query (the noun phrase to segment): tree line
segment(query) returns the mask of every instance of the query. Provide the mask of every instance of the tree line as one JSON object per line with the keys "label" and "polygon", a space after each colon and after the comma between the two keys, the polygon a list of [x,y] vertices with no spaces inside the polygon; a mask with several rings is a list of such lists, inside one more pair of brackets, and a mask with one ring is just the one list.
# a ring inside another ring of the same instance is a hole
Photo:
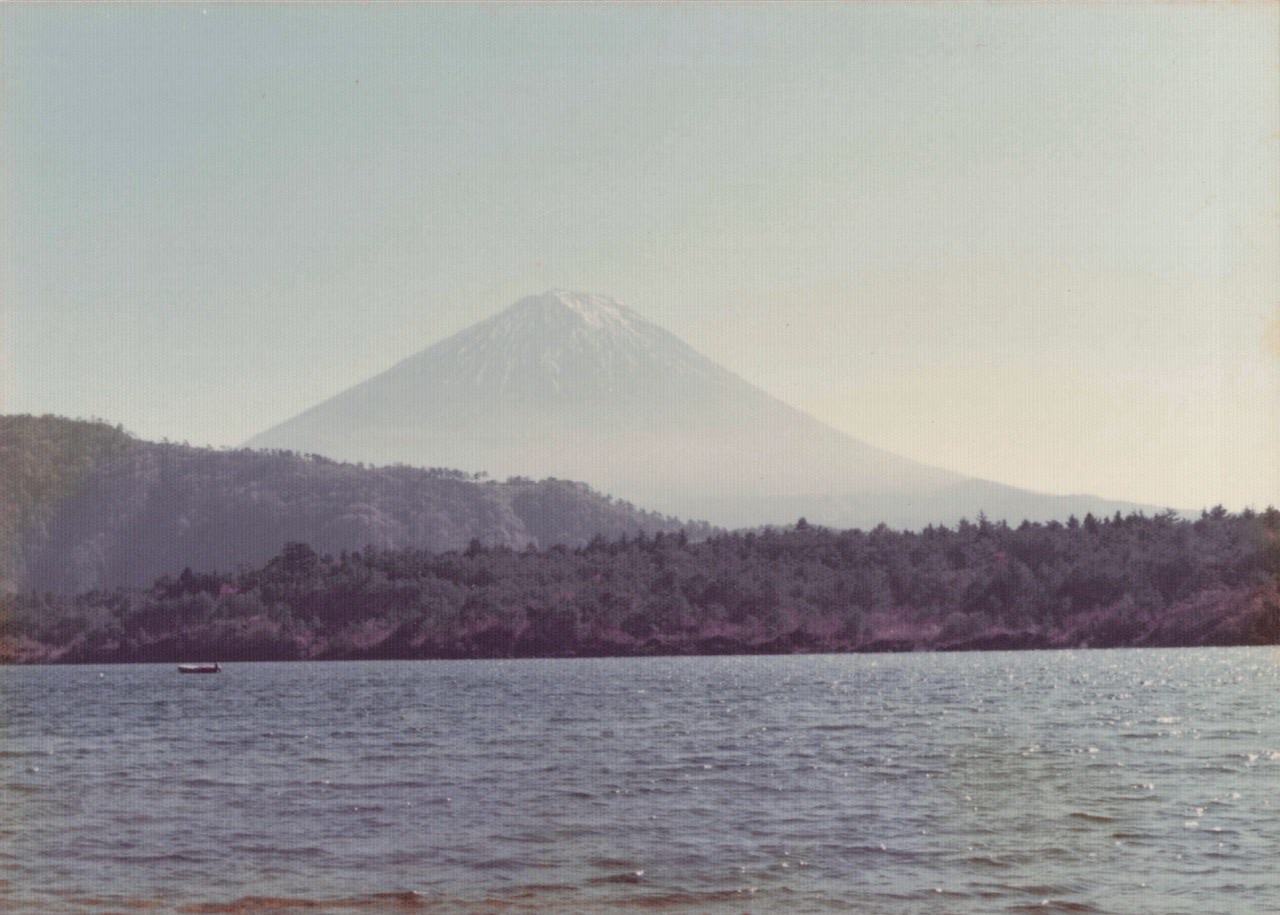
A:
{"label": "tree line", "polygon": [[1218,508],[1192,521],[1171,513],[1010,525],[985,519],[916,531],[824,529],[807,524],[690,538],[684,531],[597,538],[576,548],[521,549],[472,541],[466,549],[438,552],[374,547],[331,554],[294,541],[262,566],[231,571],[192,571],[161,577],[149,588],[98,590],[75,595],[8,594],[0,627],[0,658],[10,662],[74,662],[379,658],[440,658],[999,649],[1252,644],[1280,642],[1280,511],[1230,513]]}

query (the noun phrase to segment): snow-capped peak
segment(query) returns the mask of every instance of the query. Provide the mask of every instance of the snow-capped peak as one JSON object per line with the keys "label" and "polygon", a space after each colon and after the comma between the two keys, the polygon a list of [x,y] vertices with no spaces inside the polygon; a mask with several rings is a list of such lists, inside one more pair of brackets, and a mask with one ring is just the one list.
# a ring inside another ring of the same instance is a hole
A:
{"label": "snow-capped peak", "polygon": [[601,326],[607,322],[630,324],[620,303],[603,295],[556,290],[550,293],[560,304],[578,314],[583,321],[593,326]]}
{"label": "snow-capped peak", "polygon": [[538,309],[544,313],[569,311],[584,324],[594,328],[617,327],[634,331],[637,316],[621,303],[605,295],[558,289],[554,289],[537,296],[532,296],[517,303],[512,309]]}

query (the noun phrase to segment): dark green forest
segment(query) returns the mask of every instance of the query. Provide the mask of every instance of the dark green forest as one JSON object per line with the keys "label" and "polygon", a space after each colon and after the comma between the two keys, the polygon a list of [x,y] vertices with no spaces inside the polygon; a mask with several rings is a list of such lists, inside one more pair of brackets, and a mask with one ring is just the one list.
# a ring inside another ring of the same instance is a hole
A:
{"label": "dark green forest", "polygon": [[233,572],[183,570],[142,589],[95,590],[72,597],[26,593],[7,596],[0,651],[8,662],[46,662],[580,656],[1226,645],[1280,643],[1280,511],[1233,514],[1218,508],[1190,521],[1171,513],[1012,526],[984,519],[915,532],[827,530],[808,525],[691,539],[683,531],[596,538],[582,547],[517,548],[472,542],[466,549],[437,552],[369,547],[330,555],[296,541],[260,567]]}

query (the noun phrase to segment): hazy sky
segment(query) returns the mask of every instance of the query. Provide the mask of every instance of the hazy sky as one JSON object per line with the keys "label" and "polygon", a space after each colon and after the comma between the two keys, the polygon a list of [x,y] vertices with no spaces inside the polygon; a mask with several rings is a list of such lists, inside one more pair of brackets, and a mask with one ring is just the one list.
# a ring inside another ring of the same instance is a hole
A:
{"label": "hazy sky", "polygon": [[1280,504],[1280,4],[573,5],[32,5],[0,4],[0,410],[106,418],[145,438],[233,445],[528,294],[559,287],[611,294],[752,382],[854,436],[920,460],[1015,485],[1189,507]]}

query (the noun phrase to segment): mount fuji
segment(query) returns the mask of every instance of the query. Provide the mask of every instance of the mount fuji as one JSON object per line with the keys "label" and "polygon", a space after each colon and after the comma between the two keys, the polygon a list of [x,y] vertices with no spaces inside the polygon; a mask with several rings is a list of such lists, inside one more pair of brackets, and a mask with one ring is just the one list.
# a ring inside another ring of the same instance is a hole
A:
{"label": "mount fuji", "polygon": [[904,458],[853,438],[780,401],[695,351],[681,340],[609,297],[575,292],[553,291],[527,298],[249,440],[249,447],[288,449],[343,460],[482,470],[494,476],[554,477],[584,481],[599,490],[655,510],[733,527],[789,523],[800,517],[825,525],[917,527],[985,515],[1015,521],[1130,510],[1139,506],[1083,496],[1048,496],[971,478]]}

